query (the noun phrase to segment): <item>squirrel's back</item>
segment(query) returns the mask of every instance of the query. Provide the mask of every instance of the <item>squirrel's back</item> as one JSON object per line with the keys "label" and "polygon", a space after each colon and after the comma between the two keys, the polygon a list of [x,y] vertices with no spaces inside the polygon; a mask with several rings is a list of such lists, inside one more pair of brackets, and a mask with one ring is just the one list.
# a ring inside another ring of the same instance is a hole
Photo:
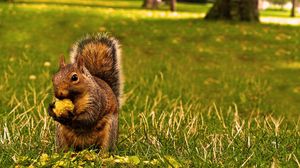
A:
{"label": "squirrel's back", "polygon": [[115,95],[118,100],[119,105],[120,103],[120,97],[122,89],[121,87],[120,56],[120,50],[119,45],[117,40],[111,37],[106,34],[98,34],[94,35],[89,35],[80,40],[76,43],[73,46],[70,54],[71,58],[71,62],[74,63],[83,62],[84,65],[91,74],[101,79],[107,83],[111,88]]}

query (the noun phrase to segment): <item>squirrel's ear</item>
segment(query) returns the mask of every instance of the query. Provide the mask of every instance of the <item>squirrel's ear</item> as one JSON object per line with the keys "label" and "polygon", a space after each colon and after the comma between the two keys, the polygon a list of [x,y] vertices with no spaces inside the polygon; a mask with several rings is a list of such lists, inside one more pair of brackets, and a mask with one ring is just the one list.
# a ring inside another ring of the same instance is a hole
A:
{"label": "squirrel's ear", "polygon": [[59,66],[60,69],[66,66],[65,61],[65,59],[63,55],[61,55],[60,58],[59,64],[60,68]]}

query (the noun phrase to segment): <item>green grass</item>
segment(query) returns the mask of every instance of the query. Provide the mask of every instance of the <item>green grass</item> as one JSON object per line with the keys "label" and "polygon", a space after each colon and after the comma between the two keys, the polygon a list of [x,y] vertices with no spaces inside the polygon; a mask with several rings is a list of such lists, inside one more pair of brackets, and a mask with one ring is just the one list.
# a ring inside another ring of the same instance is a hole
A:
{"label": "green grass", "polygon": [[57,70],[59,54],[68,55],[68,50],[73,42],[87,33],[102,31],[108,31],[120,40],[123,50],[123,70],[125,78],[124,104],[120,116],[120,132],[118,148],[114,153],[121,156],[136,155],[142,160],[161,160],[170,155],[182,164],[191,167],[232,167],[245,166],[268,167],[272,165],[286,167],[299,167],[300,157],[299,121],[300,97],[300,53],[299,49],[300,35],[298,27],[261,24],[214,22],[206,22],[201,19],[201,13],[207,10],[207,6],[194,6],[186,4],[179,4],[180,11],[175,14],[161,10],[157,11],[141,10],[139,1],[98,1],[92,2],[70,1],[43,3],[26,3],[9,4],[0,3],[0,123],[0,167],[14,164],[14,160],[22,155],[36,160],[43,152],[53,156],[55,151],[54,138],[54,122],[47,114],[46,109],[53,96],[51,80],[51,75]]}
{"label": "green grass", "polygon": [[[291,11],[289,10],[282,9],[284,10],[278,9],[274,9],[270,8],[272,9],[267,9],[263,11],[261,11],[261,14],[264,16],[275,16],[286,17],[290,17]],[[296,17],[299,17],[299,14],[296,14]]]}

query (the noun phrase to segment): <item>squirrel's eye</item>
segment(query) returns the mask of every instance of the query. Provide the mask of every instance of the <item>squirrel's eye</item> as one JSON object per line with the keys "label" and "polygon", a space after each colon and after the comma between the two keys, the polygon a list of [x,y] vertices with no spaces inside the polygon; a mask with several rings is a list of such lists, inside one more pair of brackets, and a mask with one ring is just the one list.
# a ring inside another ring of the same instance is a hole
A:
{"label": "squirrel's eye", "polygon": [[78,79],[78,78],[77,74],[73,74],[71,78],[72,81],[77,81]]}

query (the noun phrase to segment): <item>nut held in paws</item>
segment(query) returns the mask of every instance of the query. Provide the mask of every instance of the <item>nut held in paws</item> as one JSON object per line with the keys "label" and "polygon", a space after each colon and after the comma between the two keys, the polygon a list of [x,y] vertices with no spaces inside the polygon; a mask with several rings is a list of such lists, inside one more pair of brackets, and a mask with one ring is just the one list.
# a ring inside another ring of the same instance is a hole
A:
{"label": "nut held in paws", "polygon": [[67,113],[69,111],[73,111],[74,107],[74,105],[70,99],[66,99],[60,100],[57,99],[55,102],[55,108],[53,110],[54,113],[59,117],[65,113]]}

